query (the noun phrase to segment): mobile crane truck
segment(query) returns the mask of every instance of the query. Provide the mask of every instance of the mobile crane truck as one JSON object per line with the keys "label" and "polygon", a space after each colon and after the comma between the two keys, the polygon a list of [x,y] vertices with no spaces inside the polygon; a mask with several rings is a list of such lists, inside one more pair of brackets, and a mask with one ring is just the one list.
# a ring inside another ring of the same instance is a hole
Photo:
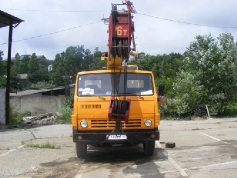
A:
{"label": "mobile crane truck", "polygon": [[[135,146],[139,144],[143,144],[144,155],[152,156],[155,148],[155,141],[159,139],[159,133],[158,126],[160,122],[160,115],[158,111],[158,97],[155,86],[154,77],[151,71],[146,71],[138,70],[136,66],[131,66],[127,65],[130,55],[136,56],[134,36],[134,24],[132,14],[135,11],[133,5],[129,0],[121,4],[112,4],[112,10],[109,18],[108,33],[109,34],[108,45],[109,50],[100,58],[107,61],[107,70],[101,70],[78,72],[76,79],[72,116],[73,140],[76,146],[77,158],[85,157],[87,154],[87,145],[102,147],[110,146],[114,147]],[[117,7],[125,6],[126,10],[118,10]],[[162,88],[158,91],[163,93]],[[133,49],[131,46],[133,43]]]}

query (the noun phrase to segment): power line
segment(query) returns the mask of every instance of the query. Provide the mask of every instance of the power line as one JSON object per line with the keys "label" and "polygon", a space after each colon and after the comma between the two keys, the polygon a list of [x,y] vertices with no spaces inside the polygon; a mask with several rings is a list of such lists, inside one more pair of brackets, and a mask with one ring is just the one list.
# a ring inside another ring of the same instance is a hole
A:
{"label": "power line", "polygon": [[[218,26],[208,25],[193,23],[181,21],[169,19],[168,18],[164,18],[155,16],[137,12],[136,14],[142,15],[148,17],[150,17],[158,19],[172,22],[177,23],[189,25],[202,26],[216,28],[231,28],[236,29],[237,27],[228,27]],[[90,25],[101,22],[101,20],[93,22],[87,24],[74,27],[70,27],[70,28],[58,31],[48,33],[26,38],[19,40],[11,41],[14,42],[19,42],[28,40],[36,38],[38,38],[55,34],[60,33],[71,30],[79,28]],[[91,11],[47,11],[50,12],[93,12]],[[46,11],[44,10],[27,10],[30,11]],[[5,45],[9,43],[7,43],[0,44],[1,45]],[[93,11],[96,12],[100,12],[98,11]],[[19,9],[15,9],[13,10],[17,10]]]}
{"label": "power line", "polygon": [[[19,42],[28,40],[36,38],[38,38],[51,35],[64,32],[67,31],[79,28],[91,25],[97,23],[101,22],[101,20],[93,22],[87,24],[74,27],[70,27],[70,28],[58,31],[48,33],[44,34],[42,34],[35,36],[26,38],[19,40],[12,41],[12,42],[16,43],[14,42]],[[4,43],[0,44],[1,45],[5,45],[9,43]]]}
{"label": "power line", "polygon": [[[226,28],[232,29],[236,29],[237,27],[233,26],[220,26],[210,25],[202,24],[187,22],[176,20],[165,18],[155,16],[137,12],[136,14],[137,14],[141,15],[158,19],[172,22],[177,23],[189,25],[199,26],[215,28],[223,28],[228,29]],[[16,11],[21,11],[38,12],[42,12],[59,13],[100,13],[103,11],[92,11],[86,10],[88,11],[72,10],[48,10],[32,9],[22,9],[6,8],[0,8],[2,9]]]}
{"label": "power line", "polygon": [[236,25],[236,27],[232,26],[226,27],[228,26],[220,26],[210,25],[200,24],[188,22],[181,21],[165,18],[155,16],[142,13],[137,13],[137,14],[145,16],[154,18],[158,19],[172,22],[177,23],[189,25],[200,26],[215,28],[223,28],[227,29],[227,28],[231,29],[229,28],[236,29],[237,27]]}

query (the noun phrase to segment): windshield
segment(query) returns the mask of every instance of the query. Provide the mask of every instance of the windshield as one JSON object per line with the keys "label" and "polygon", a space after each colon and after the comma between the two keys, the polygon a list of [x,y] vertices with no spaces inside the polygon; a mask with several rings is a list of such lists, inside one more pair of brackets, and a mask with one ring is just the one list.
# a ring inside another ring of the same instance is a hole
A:
{"label": "windshield", "polygon": [[[117,95],[135,95],[139,96],[146,95],[153,95],[153,85],[152,78],[151,74],[129,73],[127,73],[127,78],[124,74],[120,73],[110,74],[112,73],[105,73],[101,74],[90,74],[80,75],[78,79],[78,96],[112,96],[116,94]],[[125,76],[127,79],[125,82]]]}

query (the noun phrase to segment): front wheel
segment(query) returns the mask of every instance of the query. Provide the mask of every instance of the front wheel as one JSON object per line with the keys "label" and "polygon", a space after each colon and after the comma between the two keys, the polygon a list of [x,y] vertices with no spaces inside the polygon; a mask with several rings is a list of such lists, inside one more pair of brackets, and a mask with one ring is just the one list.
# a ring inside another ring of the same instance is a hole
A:
{"label": "front wheel", "polygon": [[87,144],[82,142],[76,142],[76,149],[77,157],[80,158],[85,157],[87,154]]}
{"label": "front wheel", "polygon": [[147,142],[143,143],[143,147],[144,153],[146,156],[152,156],[154,154],[155,146],[155,141],[145,141]]}

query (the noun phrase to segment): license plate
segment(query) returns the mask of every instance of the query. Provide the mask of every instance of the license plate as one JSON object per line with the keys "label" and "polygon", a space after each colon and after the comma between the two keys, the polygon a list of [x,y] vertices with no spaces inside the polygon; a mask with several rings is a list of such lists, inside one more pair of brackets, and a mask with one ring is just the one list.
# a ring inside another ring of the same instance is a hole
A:
{"label": "license plate", "polygon": [[107,135],[107,140],[126,140],[127,138],[127,136],[125,135]]}

